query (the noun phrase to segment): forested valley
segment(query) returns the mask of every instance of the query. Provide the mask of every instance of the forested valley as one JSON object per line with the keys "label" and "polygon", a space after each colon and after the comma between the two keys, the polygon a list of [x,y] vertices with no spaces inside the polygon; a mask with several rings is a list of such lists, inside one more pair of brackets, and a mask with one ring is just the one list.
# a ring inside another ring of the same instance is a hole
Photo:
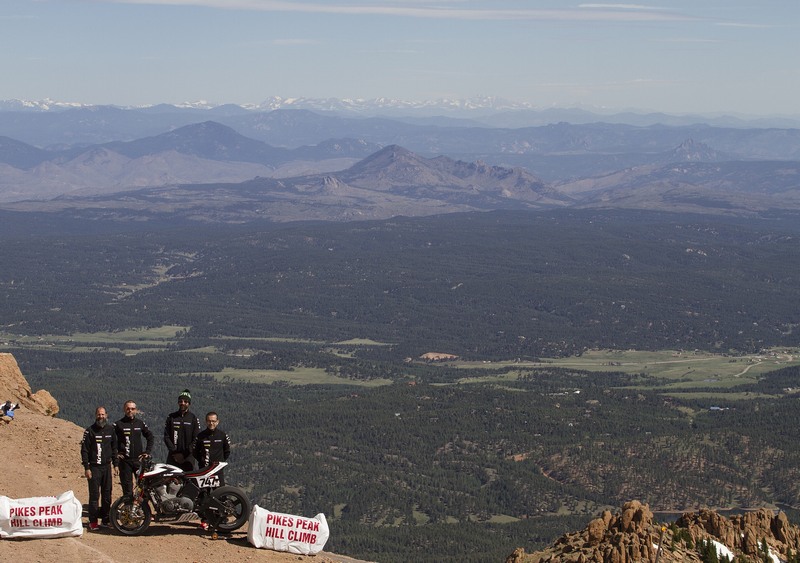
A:
{"label": "forested valley", "polygon": [[[571,211],[540,213],[499,212],[358,223],[218,226],[163,225],[131,226],[63,224],[36,231],[47,219],[6,216],[0,228],[0,350],[12,352],[34,388],[47,388],[59,402],[62,416],[85,427],[96,404],[107,404],[112,419],[120,418],[122,401],[134,397],[157,435],[181,388],[191,388],[195,413],[216,410],[235,443],[230,478],[246,488],[255,502],[272,510],[309,515],[324,511],[332,527],[328,550],[378,561],[499,561],[519,545],[532,549],[584,524],[600,510],[636,498],[662,513],[700,507],[743,508],[767,505],[800,506],[798,434],[800,371],[793,363],[750,378],[746,367],[725,382],[692,360],[694,351],[713,352],[733,363],[744,355],[798,347],[800,223],[789,216],[768,221],[636,212]],[[692,368],[672,380],[614,368],[597,371],[547,365],[548,358],[579,357],[597,349],[677,350]],[[154,329],[176,326],[170,337],[113,342],[113,335],[131,329]],[[458,361],[426,363],[419,358],[426,352],[452,353]],[[300,385],[295,378],[311,373],[319,380]]]}
{"label": "forested valley", "polygon": [[494,212],[341,224],[311,223],[282,226],[142,226],[132,232],[112,233],[88,222],[94,233],[38,235],[30,218],[21,226],[12,214],[3,217],[0,282],[0,311],[5,329],[18,334],[62,334],[165,325],[187,326],[191,346],[208,337],[279,337],[330,341],[365,337],[392,345],[383,360],[413,356],[431,349],[477,359],[571,355],[592,347],[653,349],[680,348],[743,352],[796,341],[797,304],[800,291],[797,268],[799,223],[794,215],[772,220],[723,218],[620,211],[567,211],[546,213]]}

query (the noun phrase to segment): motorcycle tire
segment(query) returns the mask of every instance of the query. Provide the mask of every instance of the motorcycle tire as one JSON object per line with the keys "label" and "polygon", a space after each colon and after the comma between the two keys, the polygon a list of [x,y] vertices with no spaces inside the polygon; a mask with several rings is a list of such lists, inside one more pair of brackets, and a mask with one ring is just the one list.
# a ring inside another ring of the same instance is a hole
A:
{"label": "motorcycle tire", "polygon": [[131,536],[139,535],[145,532],[149,526],[151,521],[151,511],[148,504],[135,505],[131,497],[122,497],[112,504],[109,515],[113,527],[119,532],[124,535]]}
{"label": "motorcycle tire", "polygon": [[222,531],[227,532],[236,530],[243,526],[249,518],[252,506],[249,499],[242,490],[236,487],[228,486],[223,486],[212,491],[211,495],[226,507],[226,514],[221,515],[221,519],[214,523],[214,527]]}

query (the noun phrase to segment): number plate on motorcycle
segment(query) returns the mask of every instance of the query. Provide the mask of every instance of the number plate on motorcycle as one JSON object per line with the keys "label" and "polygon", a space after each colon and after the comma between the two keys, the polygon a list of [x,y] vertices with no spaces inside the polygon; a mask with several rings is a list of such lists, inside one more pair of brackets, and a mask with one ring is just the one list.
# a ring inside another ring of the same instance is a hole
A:
{"label": "number plate on motorcycle", "polygon": [[197,477],[196,480],[198,487],[202,488],[211,487],[217,487],[220,485],[219,476],[217,475],[210,475],[212,476]]}

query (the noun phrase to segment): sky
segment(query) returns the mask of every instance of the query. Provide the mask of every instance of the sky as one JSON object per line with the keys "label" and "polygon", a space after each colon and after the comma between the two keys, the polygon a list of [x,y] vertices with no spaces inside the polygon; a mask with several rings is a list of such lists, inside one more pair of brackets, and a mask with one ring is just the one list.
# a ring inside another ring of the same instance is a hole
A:
{"label": "sky", "polygon": [[0,0],[0,100],[17,99],[124,105],[196,102],[257,104],[273,96],[351,99],[391,98],[414,101],[492,96],[539,107],[580,107],[613,110],[660,111],[679,114],[800,115],[800,0],[664,0],[636,3],[520,0],[183,0]]}

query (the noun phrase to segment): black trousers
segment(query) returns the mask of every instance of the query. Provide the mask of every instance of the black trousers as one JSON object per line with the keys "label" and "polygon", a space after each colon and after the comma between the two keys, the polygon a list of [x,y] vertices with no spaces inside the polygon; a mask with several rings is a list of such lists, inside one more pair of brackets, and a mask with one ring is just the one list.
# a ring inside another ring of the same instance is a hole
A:
{"label": "black trousers", "polygon": [[140,464],[139,460],[125,459],[119,460],[119,475],[123,496],[133,496],[133,480],[134,472],[139,468]]}
{"label": "black trousers", "polygon": [[88,513],[90,523],[96,523],[99,519],[105,523],[109,523],[109,510],[111,505],[112,487],[112,474],[110,464],[91,466],[91,477],[88,481],[89,494]]}

